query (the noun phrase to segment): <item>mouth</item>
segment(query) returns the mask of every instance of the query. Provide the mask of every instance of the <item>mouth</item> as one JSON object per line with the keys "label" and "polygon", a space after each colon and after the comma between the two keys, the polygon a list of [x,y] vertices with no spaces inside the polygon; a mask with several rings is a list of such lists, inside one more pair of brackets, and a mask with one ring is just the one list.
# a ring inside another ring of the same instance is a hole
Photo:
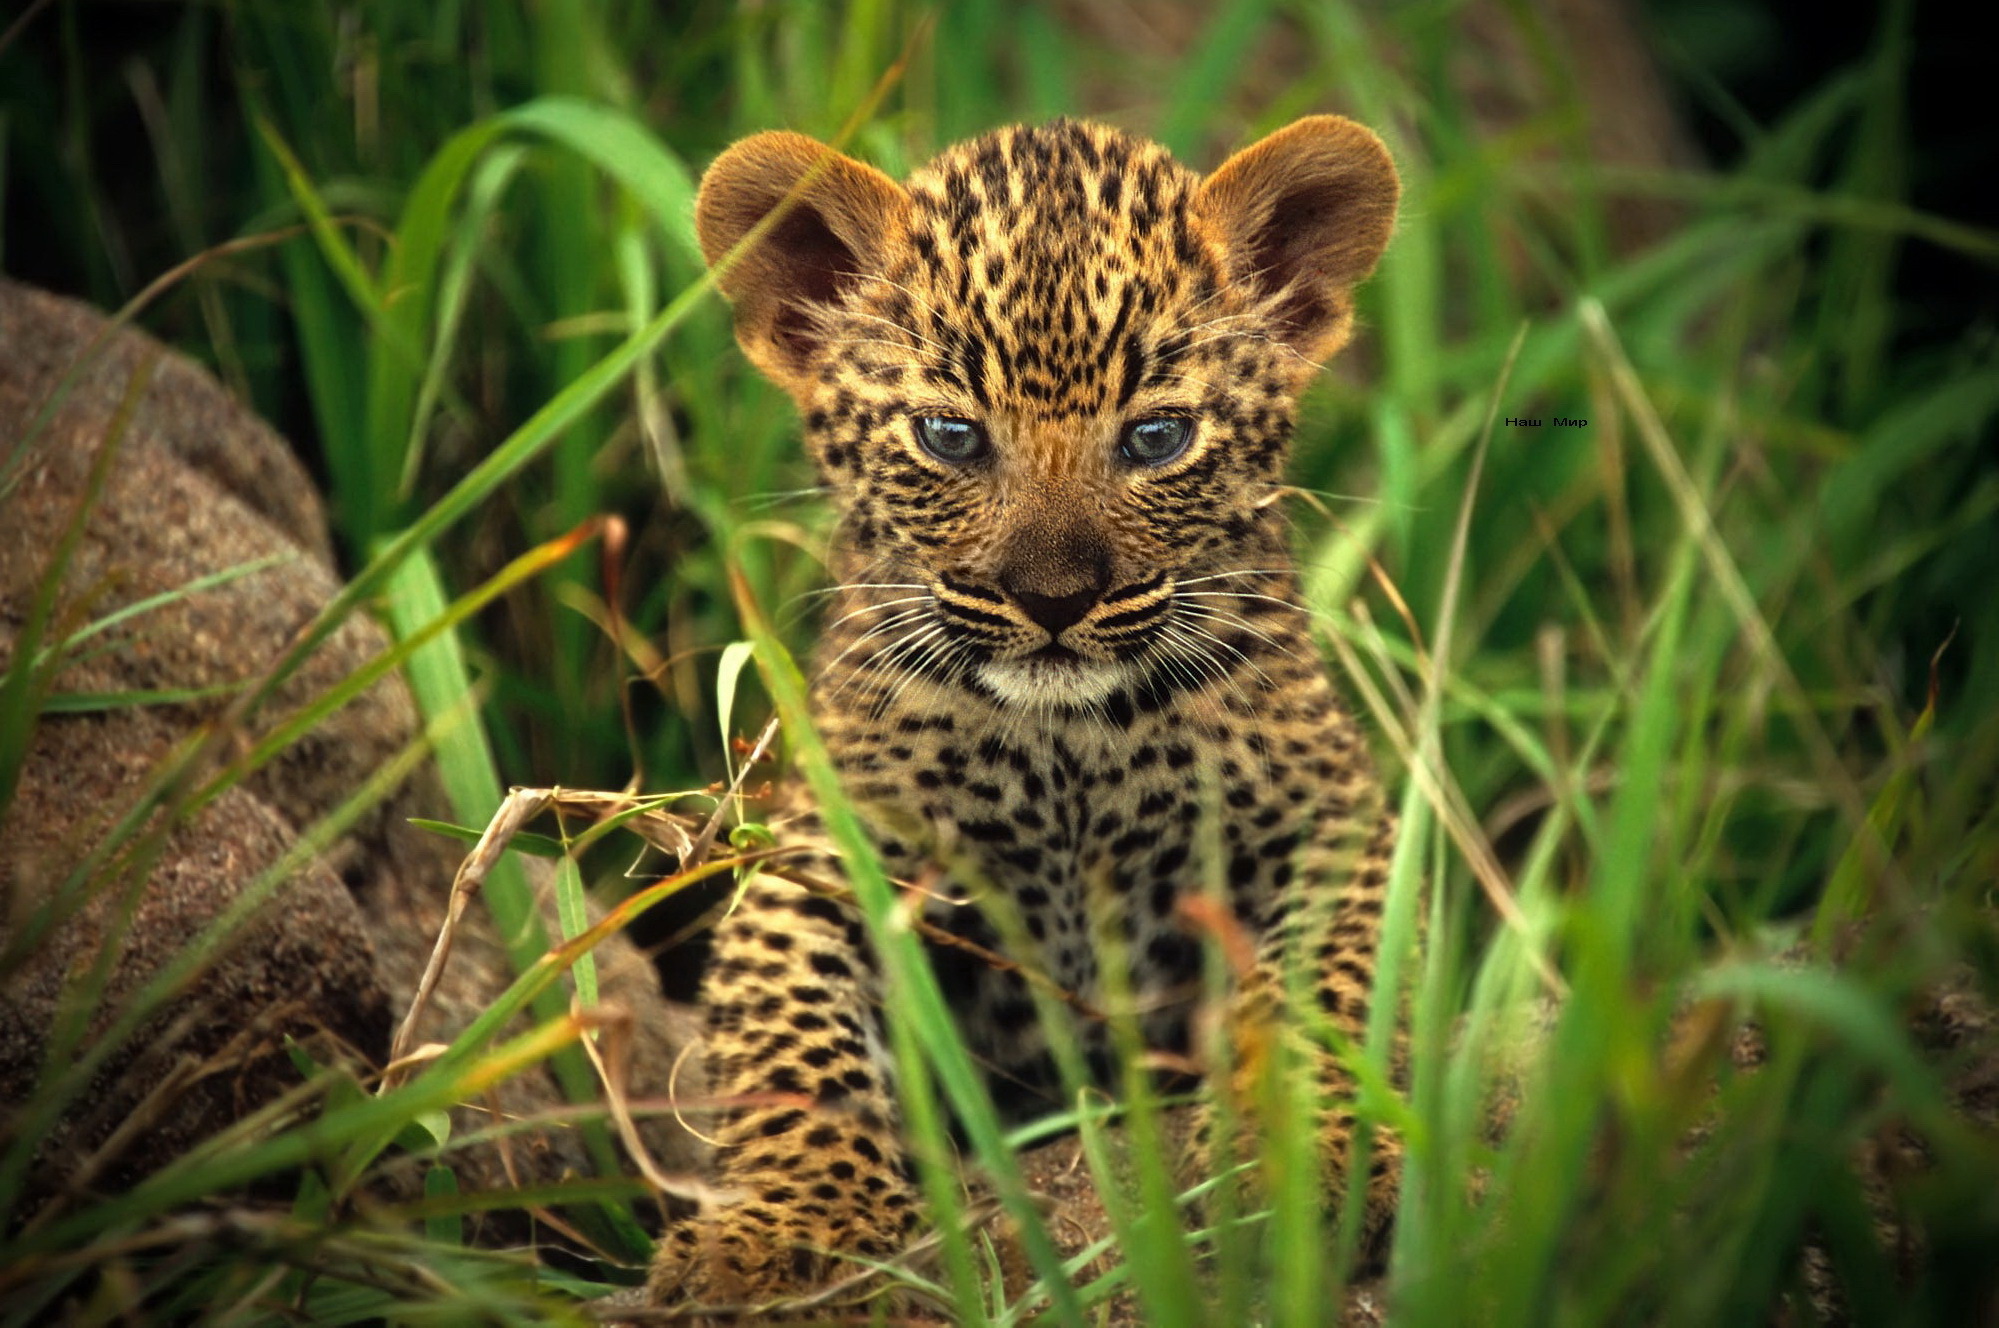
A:
{"label": "mouth", "polygon": [[979,677],[1003,702],[1039,709],[1073,710],[1092,706],[1133,679],[1128,665],[1095,663],[1072,649],[1052,641],[1034,652],[1008,660],[988,662],[979,668]]}

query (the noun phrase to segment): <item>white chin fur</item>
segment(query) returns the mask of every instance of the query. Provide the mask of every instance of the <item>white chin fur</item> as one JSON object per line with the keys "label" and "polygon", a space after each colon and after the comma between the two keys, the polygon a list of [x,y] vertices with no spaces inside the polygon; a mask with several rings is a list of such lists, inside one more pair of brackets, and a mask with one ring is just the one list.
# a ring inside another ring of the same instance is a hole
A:
{"label": "white chin fur", "polygon": [[1102,664],[1025,659],[989,662],[979,666],[979,677],[1005,704],[1036,708],[1084,708],[1098,703],[1134,680],[1134,669],[1123,663]]}

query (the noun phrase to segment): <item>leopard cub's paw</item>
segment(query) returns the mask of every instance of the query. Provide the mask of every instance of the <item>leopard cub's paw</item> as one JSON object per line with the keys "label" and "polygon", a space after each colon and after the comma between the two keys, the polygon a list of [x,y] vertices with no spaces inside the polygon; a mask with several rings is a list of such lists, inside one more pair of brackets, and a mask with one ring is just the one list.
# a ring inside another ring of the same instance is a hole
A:
{"label": "leopard cub's paw", "polygon": [[781,1214],[757,1202],[719,1206],[670,1228],[661,1239],[644,1292],[648,1305],[687,1305],[735,1310],[759,1309],[758,1322],[784,1322],[784,1302],[811,1298],[810,1315],[823,1315],[825,1306],[845,1298],[844,1294],[822,1295],[852,1277],[855,1296],[866,1294],[872,1285],[865,1265],[841,1256],[852,1253],[879,1259],[894,1253],[899,1239],[894,1233],[862,1224],[837,1224],[837,1229],[814,1231],[794,1215]]}
{"label": "leopard cub's paw", "polygon": [[694,1216],[669,1229],[661,1239],[647,1283],[647,1301],[653,1305],[690,1304],[717,1308],[759,1306],[790,1298],[814,1288],[821,1281],[826,1258],[807,1247],[792,1250],[768,1215],[732,1204]]}
{"label": "leopard cub's paw", "polygon": [[[1269,1164],[1255,1117],[1246,1114],[1238,1116],[1224,1150],[1218,1122],[1220,1115],[1210,1100],[1194,1108],[1194,1127],[1184,1155],[1181,1183],[1190,1186],[1214,1177],[1223,1166],[1224,1154],[1231,1169],[1239,1169],[1235,1183],[1256,1202],[1266,1195],[1272,1178],[1264,1170]],[[1390,1131],[1376,1128],[1370,1136],[1363,1228],[1364,1242],[1371,1247],[1379,1242],[1392,1224],[1399,1185],[1402,1154],[1401,1140]],[[1351,1171],[1356,1117],[1345,1104],[1335,1103],[1321,1107],[1315,1129],[1322,1195],[1329,1210],[1335,1210],[1353,1182]]]}

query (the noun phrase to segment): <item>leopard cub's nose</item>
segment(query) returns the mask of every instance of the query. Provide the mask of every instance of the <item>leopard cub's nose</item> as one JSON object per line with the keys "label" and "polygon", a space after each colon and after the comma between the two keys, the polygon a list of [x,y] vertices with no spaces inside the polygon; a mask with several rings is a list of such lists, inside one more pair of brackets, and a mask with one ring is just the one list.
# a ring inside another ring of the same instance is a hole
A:
{"label": "leopard cub's nose", "polygon": [[1000,587],[1030,620],[1055,637],[1082,619],[1101,598],[1111,582],[1111,552],[1099,535],[1085,528],[1073,527],[1053,533],[1031,529],[1015,540],[997,574]]}
{"label": "leopard cub's nose", "polygon": [[1083,618],[1100,597],[1101,587],[1087,584],[1070,593],[1050,595],[1012,586],[1008,586],[1009,593],[1017,605],[1031,620],[1054,636]]}
{"label": "leopard cub's nose", "polygon": [[1008,569],[1000,578],[1002,587],[1026,616],[1053,636],[1057,636],[1084,617],[1102,596],[1110,581],[1110,566],[1106,559],[1067,567],[1055,572],[1025,568]]}

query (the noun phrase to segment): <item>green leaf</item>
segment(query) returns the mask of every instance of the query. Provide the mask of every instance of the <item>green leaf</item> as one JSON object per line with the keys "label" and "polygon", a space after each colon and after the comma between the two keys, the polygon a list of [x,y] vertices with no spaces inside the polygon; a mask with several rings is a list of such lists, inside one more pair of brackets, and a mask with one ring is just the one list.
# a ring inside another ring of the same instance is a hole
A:
{"label": "green leaf", "polygon": [[[587,902],[579,870],[572,852],[561,857],[556,869],[555,894],[563,940],[570,941],[581,935],[589,926]],[[571,970],[577,998],[584,1007],[595,1006],[598,1000],[597,976],[593,956],[587,952],[581,955]]]}
{"label": "green leaf", "polygon": [[[455,1172],[449,1167],[434,1165],[426,1170],[424,1180],[424,1196],[427,1201],[448,1202],[459,1195],[459,1186]],[[439,1213],[425,1219],[424,1226],[427,1239],[441,1244],[462,1245],[464,1241],[462,1217],[448,1213]]]}
{"label": "green leaf", "polygon": [[443,1148],[449,1141],[451,1134],[451,1121],[448,1111],[433,1110],[416,1113],[398,1137],[396,1145],[410,1152],[431,1153]]}
{"label": "green leaf", "polygon": [[53,692],[41,699],[40,712],[46,714],[86,714],[145,707],[190,704],[239,694],[247,684],[238,682],[197,688],[100,692]]}
{"label": "green leaf", "polygon": [[[508,841],[507,848],[553,859],[563,857],[567,851],[562,842],[552,837],[520,830]],[[410,817],[408,822],[416,828],[475,845],[483,837],[484,831],[443,821]]]}
{"label": "green leaf", "polygon": [[725,764],[731,784],[735,775],[733,748],[734,735],[733,710],[741,673],[754,657],[754,643],[749,641],[735,641],[724,647],[719,662],[716,681],[718,721]]}

